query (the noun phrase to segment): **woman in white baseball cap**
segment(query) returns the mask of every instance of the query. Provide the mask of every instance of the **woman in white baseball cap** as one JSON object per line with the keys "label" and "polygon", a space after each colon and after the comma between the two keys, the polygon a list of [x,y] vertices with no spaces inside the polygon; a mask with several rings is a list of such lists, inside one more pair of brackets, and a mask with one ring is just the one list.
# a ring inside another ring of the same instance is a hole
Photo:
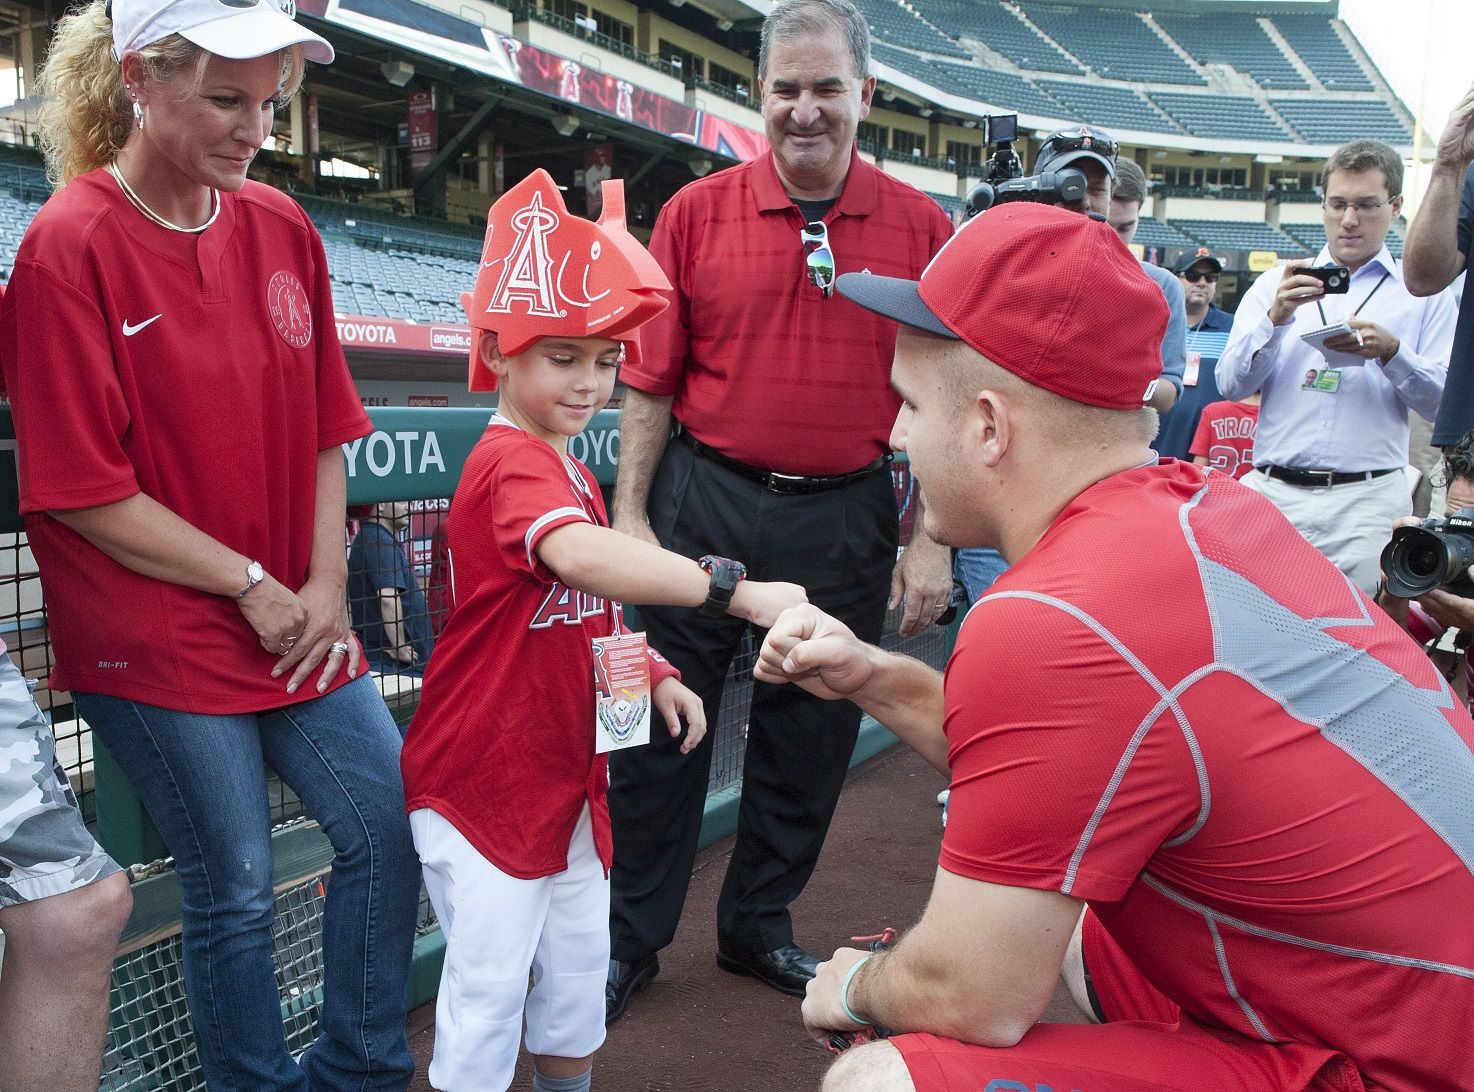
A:
{"label": "woman in white baseball cap", "polygon": [[[23,515],[45,592],[56,689],[71,691],[78,712],[128,776],[178,864],[186,989],[199,1061],[209,1088],[263,1090],[404,1089],[412,1074],[403,1010],[419,883],[399,774],[400,735],[368,671],[347,620],[344,536],[345,468],[340,446],[372,431],[337,343],[324,249],[305,212],[287,196],[246,176],[309,59],[331,60],[331,47],[270,0],[96,0],[60,22],[43,75],[42,146],[58,191],[37,214],[22,243],[0,315],[0,349],[18,437]],[[299,1061],[287,1052],[273,961],[273,863],[265,764],[293,788],[335,848],[325,896],[320,1034]]]}

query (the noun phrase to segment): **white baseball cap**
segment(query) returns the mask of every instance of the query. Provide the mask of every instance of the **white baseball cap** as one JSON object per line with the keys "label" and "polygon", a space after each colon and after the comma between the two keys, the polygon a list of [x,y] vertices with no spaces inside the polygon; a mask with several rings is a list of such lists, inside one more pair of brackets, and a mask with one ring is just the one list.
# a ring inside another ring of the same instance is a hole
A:
{"label": "white baseball cap", "polygon": [[114,58],[120,62],[126,52],[143,48],[176,33],[208,52],[228,59],[241,60],[267,55],[296,44],[303,44],[305,59],[322,64],[331,63],[335,51],[327,41],[295,21],[295,0],[111,0],[108,6],[112,24]]}

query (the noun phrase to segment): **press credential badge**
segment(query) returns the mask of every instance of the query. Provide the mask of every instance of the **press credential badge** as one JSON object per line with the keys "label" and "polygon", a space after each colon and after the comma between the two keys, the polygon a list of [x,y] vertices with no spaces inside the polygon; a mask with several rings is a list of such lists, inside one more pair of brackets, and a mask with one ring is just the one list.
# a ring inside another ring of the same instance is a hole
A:
{"label": "press credential badge", "polygon": [[593,639],[596,753],[627,749],[648,743],[651,723],[651,681],[647,641],[644,633],[628,633]]}

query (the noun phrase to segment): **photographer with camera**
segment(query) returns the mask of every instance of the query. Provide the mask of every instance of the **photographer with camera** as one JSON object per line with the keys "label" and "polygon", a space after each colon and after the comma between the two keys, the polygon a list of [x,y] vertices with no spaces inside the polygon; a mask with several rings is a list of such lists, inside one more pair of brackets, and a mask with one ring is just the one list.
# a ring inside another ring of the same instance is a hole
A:
{"label": "photographer with camera", "polygon": [[[1470,703],[1470,658],[1474,638],[1474,589],[1468,564],[1459,564],[1474,552],[1474,536],[1466,529],[1448,528],[1447,520],[1474,514],[1474,485],[1474,432],[1469,432],[1444,453],[1440,472],[1447,494],[1443,520],[1420,521],[1411,516],[1398,519],[1394,526],[1417,531],[1396,533],[1384,552],[1383,577],[1378,587],[1376,601],[1400,625],[1425,646],[1438,642],[1428,652],[1467,707]],[[1423,591],[1414,598],[1396,593],[1411,591]],[[1422,587],[1430,581],[1436,585],[1424,591]]]}
{"label": "photographer with camera", "polygon": [[[1043,142],[1035,158],[1033,176],[1022,177],[1018,157],[1011,147],[1016,135],[1016,117],[1009,115],[987,117],[987,142],[996,148],[987,165],[986,178],[969,197],[969,217],[993,205],[1021,201],[1051,204],[1107,221],[1125,245],[1132,243],[1147,190],[1144,174],[1133,161],[1118,159],[1119,145],[1108,132],[1084,125],[1054,131]],[[1170,314],[1161,347],[1162,372],[1145,404],[1163,414],[1172,408],[1181,394],[1185,364],[1186,316],[1184,290],[1176,275],[1143,260],[1139,266],[1159,286]],[[995,549],[983,547],[957,550],[955,575],[964,584],[969,602],[976,602],[1008,566]]]}
{"label": "photographer with camera", "polygon": [[[1224,398],[1239,399],[1260,390],[1262,403],[1255,447],[1256,467],[1241,482],[1270,499],[1303,535],[1369,595],[1378,583],[1377,559],[1391,521],[1412,512],[1411,492],[1402,471],[1408,459],[1410,409],[1432,421],[1443,390],[1454,324],[1454,307],[1447,293],[1417,300],[1405,287],[1402,268],[1384,244],[1392,221],[1402,208],[1403,163],[1397,151],[1382,142],[1365,140],[1342,145],[1327,161],[1322,175],[1323,209],[1328,240],[1315,259],[1288,261],[1278,275],[1263,274],[1244,295],[1215,374]],[[1341,322],[1347,332],[1324,339],[1325,354],[1305,337]]]}

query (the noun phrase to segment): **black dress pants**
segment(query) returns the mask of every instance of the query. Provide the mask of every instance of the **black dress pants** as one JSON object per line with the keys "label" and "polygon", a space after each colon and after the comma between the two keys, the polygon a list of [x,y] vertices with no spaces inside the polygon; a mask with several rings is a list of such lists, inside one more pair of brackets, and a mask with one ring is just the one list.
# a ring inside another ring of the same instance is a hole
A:
{"label": "black dress pants", "polygon": [[[889,472],[838,489],[806,496],[777,495],[674,441],[669,444],[650,490],[649,515],[652,528],[665,547],[694,559],[712,553],[746,563],[750,579],[787,581],[803,585],[811,601],[871,643],[880,639],[898,540],[897,506]],[[723,683],[747,624],[733,617],[709,618],[690,608],[643,608],[638,616],[651,644],[682,672],[683,681],[704,700],[709,734],[691,755],[681,756],[678,743],[657,725],[647,746],[611,755],[610,803],[614,838],[611,925],[612,957],[629,962],[664,948],[674,936],[689,884],[702,818]],[[856,740],[861,711],[851,702],[819,700],[794,686],[755,684],[748,726],[736,844],[718,903],[718,936],[740,947],[768,951],[794,941],[788,905],[801,893],[817,862]]]}

